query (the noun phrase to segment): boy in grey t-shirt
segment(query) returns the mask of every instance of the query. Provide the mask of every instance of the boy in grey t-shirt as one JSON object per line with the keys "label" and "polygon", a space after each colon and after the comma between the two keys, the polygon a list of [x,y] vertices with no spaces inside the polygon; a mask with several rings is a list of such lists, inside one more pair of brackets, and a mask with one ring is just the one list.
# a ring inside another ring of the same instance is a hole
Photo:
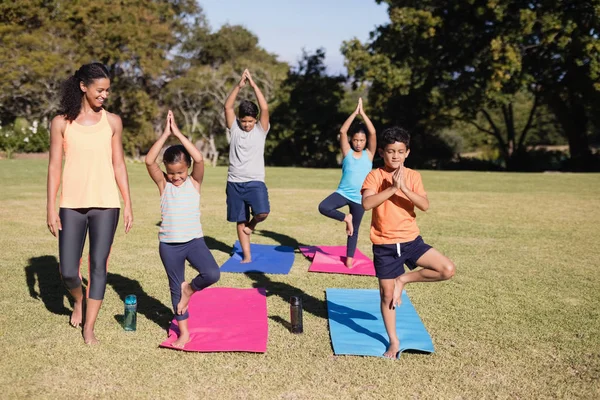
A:
{"label": "boy in grey t-shirt", "polygon": [[[264,152],[265,140],[269,127],[269,117],[268,106],[262,92],[252,79],[250,72],[246,69],[243,73],[240,81],[234,88],[226,100],[224,108],[227,127],[230,131],[231,138],[229,156],[229,166],[226,192],[227,198],[227,221],[237,223],[237,233],[243,252],[243,263],[251,262],[250,241],[250,236],[258,223],[266,219],[270,211],[267,188],[264,182],[265,175],[264,166]],[[234,104],[240,89],[244,87],[246,83],[250,84],[255,93],[259,106],[246,100],[240,102],[237,119],[234,110]],[[260,106],[260,119],[256,120],[259,113]]]}

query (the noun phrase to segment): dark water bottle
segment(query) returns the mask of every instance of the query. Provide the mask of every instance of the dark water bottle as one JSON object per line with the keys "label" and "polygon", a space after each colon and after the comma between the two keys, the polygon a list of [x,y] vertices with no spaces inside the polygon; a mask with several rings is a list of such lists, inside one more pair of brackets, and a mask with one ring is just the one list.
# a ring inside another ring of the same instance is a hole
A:
{"label": "dark water bottle", "polygon": [[302,304],[301,298],[296,296],[292,296],[290,300],[290,309],[291,331],[293,333],[298,334],[303,332]]}
{"label": "dark water bottle", "polygon": [[137,315],[137,300],[135,295],[127,295],[125,299],[125,309],[124,314],[123,327],[125,331],[136,331]]}

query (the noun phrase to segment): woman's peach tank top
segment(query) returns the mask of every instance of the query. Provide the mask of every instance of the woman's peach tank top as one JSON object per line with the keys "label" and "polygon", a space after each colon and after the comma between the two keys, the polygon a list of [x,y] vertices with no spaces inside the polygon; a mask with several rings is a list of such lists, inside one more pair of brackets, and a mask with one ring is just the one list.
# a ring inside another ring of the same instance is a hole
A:
{"label": "woman's peach tank top", "polygon": [[64,133],[63,143],[65,162],[62,177],[62,187],[60,203],[61,208],[120,208],[119,196],[112,161],[112,129],[107,119],[106,110],[102,110],[100,122],[90,126],[81,125],[74,121],[68,123]]}

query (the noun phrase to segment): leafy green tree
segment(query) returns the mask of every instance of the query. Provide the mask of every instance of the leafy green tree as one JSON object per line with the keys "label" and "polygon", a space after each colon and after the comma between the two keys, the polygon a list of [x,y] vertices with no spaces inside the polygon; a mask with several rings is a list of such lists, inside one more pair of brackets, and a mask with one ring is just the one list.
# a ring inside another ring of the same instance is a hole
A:
{"label": "leafy green tree", "polygon": [[277,106],[271,114],[271,131],[267,139],[266,150],[268,163],[275,165],[287,165],[311,167],[329,167],[337,165],[337,156],[339,149],[338,138],[339,128],[347,115],[340,113],[340,106],[345,94],[343,84],[346,79],[342,76],[326,76],[324,63],[325,53],[323,49],[319,49],[313,54],[304,54],[297,67],[289,72],[287,78],[282,85]]}
{"label": "leafy green tree", "polygon": [[57,111],[60,83],[82,64],[97,60],[108,66],[111,73],[113,95],[109,100],[108,107],[122,116],[126,135],[125,141],[130,153],[139,154],[153,138],[153,125],[157,114],[159,94],[170,69],[171,55],[192,32],[204,28],[205,22],[201,9],[194,0],[160,0],[149,2],[108,0],[104,1],[80,0],[67,2],[55,0],[27,0],[18,2],[0,1],[0,72],[4,78],[0,82],[0,117],[3,121],[22,116],[29,120],[49,117]]}
{"label": "leafy green tree", "polygon": [[[230,139],[223,115],[224,102],[234,85],[239,81],[242,72],[246,67],[251,71],[254,79],[260,87],[268,102],[273,106],[275,94],[290,68],[287,64],[277,61],[276,56],[267,52],[258,45],[258,38],[244,27],[225,25],[213,34],[199,30],[187,38],[182,47],[182,52],[176,59],[179,70],[179,75],[167,84],[164,99],[167,104],[174,109],[183,120],[183,128],[190,139],[196,142],[206,158],[215,164],[220,154],[226,153]],[[251,93],[245,91],[240,94],[240,100],[246,96],[253,101]]]}
{"label": "leafy green tree", "polygon": [[[363,44],[356,40],[346,42],[343,48],[350,72],[357,80],[371,82],[370,97],[383,123],[401,123],[418,134],[448,126],[455,120],[466,121],[494,137],[501,154],[509,168],[519,168],[516,162],[524,151],[527,135],[536,123],[536,114],[543,103],[555,113],[568,138],[573,159],[586,159],[589,149],[586,142],[590,108],[575,106],[584,98],[596,104],[599,86],[593,84],[598,74],[598,19],[599,1],[586,2],[564,1],[524,2],[509,0],[469,0],[464,2],[393,0],[377,0],[389,5],[390,23],[377,28],[370,43]],[[569,127],[566,120],[558,115],[557,101],[563,105],[563,111],[573,119],[578,117],[579,128]],[[528,92],[531,100],[529,108],[516,111],[517,96]]]}

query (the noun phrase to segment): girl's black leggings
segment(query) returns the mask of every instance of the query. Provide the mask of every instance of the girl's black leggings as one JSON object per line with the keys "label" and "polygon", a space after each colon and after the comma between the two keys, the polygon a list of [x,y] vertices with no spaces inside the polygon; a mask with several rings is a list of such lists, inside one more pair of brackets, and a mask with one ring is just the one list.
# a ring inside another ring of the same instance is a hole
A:
{"label": "girl's black leggings", "polygon": [[82,286],[80,270],[81,260],[86,237],[89,229],[89,252],[87,298],[97,300],[103,300],[107,281],[107,263],[117,226],[119,217],[120,209],[116,208],[82,208],[78,209],[60,208],[59,215],[63,229],[59,231],[59,266],[62,279],[69,290]]}
{"label": "girl's black leggings", "polygon": [[339,221],[343,221],[346,215],[336,209],[348,205],[350,214],[352,215],[353,235],[348,237],[347,242],[347,257],[354,257],[355,252],[357,245],[359,227],[364,214],[364,209],[362,205],[349,200],[338,193],[334,192],[319,204],[319,212],[326,216]]}

